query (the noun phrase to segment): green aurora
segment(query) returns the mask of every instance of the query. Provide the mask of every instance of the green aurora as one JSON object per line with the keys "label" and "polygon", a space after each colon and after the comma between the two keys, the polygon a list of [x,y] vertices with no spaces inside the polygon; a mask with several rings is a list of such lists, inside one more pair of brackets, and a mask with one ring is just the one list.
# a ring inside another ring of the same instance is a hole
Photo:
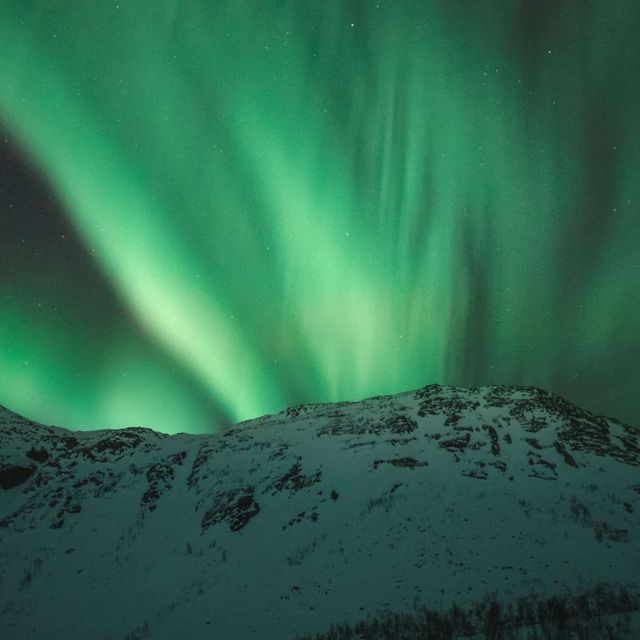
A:
{"label": "green aurora", "polygon": [[[0,403],[37,420],[81,429],[141,424],[165,431],[207,431],[303,402],[346,400],[413,389],[434,382],[459,385],[522,384],[546,387],[591,410],[639,425],[640,393],[640,4],[634,1],[290,0],[153,1],[0,0],[0,121],[7,140],[43,183],[51,205],[44,213],[15,200],[16,182],[5,176],[1,195],[0,320]],[[47,233],[56,214],[71,233]]]}

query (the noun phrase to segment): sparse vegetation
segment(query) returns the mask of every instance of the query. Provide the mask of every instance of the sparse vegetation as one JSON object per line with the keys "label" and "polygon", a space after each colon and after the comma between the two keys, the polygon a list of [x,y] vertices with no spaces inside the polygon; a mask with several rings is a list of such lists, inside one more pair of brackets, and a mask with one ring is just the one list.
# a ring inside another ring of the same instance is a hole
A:
{"label": "sparse vegetation", "polygon": [[152,637],[148,622],[145,621],[143,624],[135,628],[135,629],[125,636],[124,640],[145,640]]}
{"label": "sparse vegetation", "polygon": [[[287,563],[292,566],[301,565],[307,557],[313,554],[317,550],[320,539],[314,538],[310,543],[296,550],[287,557]],[[322,538],[322,539],[326,538],[326,533]]]}
{"label": "sparse vegetation", "polygon": [[25,570],[21,579],[20,583],[20,587],[23,588],[27,586],[32,582],[33,578],[33,574],[29,569],[25,569]]}
{"label": "sparse vegetation", "polygon": [[626,529],[620,529],[613,527],[606,522],[594,520],[586,506],[579,502],[575,496],[572,496],[570,508],[572,520],[586,527],[593,529],[597,541],[601,543],[607,541],[622,543],[629,543],[629,531]]}
{"label": "sparse vegetation", "polygon": [[367,512],[371,512],[373,510],[377,508],[382,508],[387,513],[390,511],[397,497],[393,494],[386,494],[379,497],[370,499],[367,502]]}
{"label": "sparse vegetation", "polygon": [[631,613],[640,612],[640,596],[631,594],[626,588],[601,585],[595,588],[578,593],[544,599],[533,596],[502,604],[494,596],[465,609],[454,604],[449,610],[437,611],[419,607],[412,613],[390,613],[352,625],[344,623],[332,625],[327,633],[302,637],[298,640],[452,640],[460,638],[492,640],[631,640]]}

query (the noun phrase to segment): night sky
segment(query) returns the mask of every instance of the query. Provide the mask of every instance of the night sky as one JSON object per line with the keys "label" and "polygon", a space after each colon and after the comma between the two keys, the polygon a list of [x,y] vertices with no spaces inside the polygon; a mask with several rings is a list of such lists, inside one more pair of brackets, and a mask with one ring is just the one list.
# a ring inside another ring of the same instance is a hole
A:
{"label": "night sky", "polygon": [[590,410],[640,425],[640,4],[634,0],[367,0],[157,0],[153,1],[2,0],[0,12],[0,404],[38,420],[79,429],[143,425],[166,431],[209,431],[301,402],[351,400],[438,383],[459,385],[522,384],[547,388]]}

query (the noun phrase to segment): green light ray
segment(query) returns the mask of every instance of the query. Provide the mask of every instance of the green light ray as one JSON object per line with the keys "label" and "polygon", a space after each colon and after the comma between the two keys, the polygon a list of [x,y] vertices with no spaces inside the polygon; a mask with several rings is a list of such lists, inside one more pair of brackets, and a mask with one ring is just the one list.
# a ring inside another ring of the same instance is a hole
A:
{"label": "green light ray", "polygon": [[[639,407],[634,388],[640,366],[632,345],[640,343],[638,232],[638,44],[633,25],[640,25],[640,9],[628,2],[622,12],[604,1],[561,9],[544,3],[482,1],[474,4],[427,2],[193,2],[121,3],[29,0],[0,6],[3,59],[0,80],[0,118],[46,176],[101,268],[164,359],[181,367],[181,384],[198,384],[235,421],[304,401],[328,401],[395,392],[433,382],[460,384],[532,384],[551,388],[588,407],[632,420]],[[131,348],[133,387],[123,387],[117,374],[90,382],[88,395],[52,384],[52,403],[83,406],[82,415],[120,422],[135,389],[148,380],[162,397],[170,397],[171,376],[156,374],[148,353]],[[59,364],[41,356],[40,371],[0,387],[4,403],[21,405],[77,356],[63,348]],[[38,360],[39,329],[16,331],[12,313],[3,314],[4,332],[21,354],[2,365],[13,372],[22,357]],[[96,354],[127,340],[96,333]],[[192,411],[203,421],[205,412],[195,403]]]}

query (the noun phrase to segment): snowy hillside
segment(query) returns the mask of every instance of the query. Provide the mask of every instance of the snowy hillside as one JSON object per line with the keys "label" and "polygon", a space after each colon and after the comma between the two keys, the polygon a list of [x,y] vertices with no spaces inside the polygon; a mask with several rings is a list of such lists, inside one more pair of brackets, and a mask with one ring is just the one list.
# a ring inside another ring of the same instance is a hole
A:
{"label": "snowy hillside", "polygon": [[[557,597],[572,596],[558,617],[579,615],[586,626],[604,617],[620,627],[638,625],[640,574],[640,438],[637,431],[614,420],[592,416],[552,394],[533,388],[495,387],[464,389],[431,385],[413,392],[350,403],[298,406],[209,436],[165,435],[139,428],[114,431],[76,432],[36,424],[0,408],[0,638],[97,639],[187,638],[284,640],[326,633],[335,624],[331,637],[388,638],[379,630],[400,614],[430,611],[481,611],[481,603],[499,603],[504,616],[520,602],[558,603]],[[493,637],[484,613],[474,622],[476,637]],[[534,630],[536,621],[522,616],[516,620]],[[349,633],[360,620],[359,635]]]}

